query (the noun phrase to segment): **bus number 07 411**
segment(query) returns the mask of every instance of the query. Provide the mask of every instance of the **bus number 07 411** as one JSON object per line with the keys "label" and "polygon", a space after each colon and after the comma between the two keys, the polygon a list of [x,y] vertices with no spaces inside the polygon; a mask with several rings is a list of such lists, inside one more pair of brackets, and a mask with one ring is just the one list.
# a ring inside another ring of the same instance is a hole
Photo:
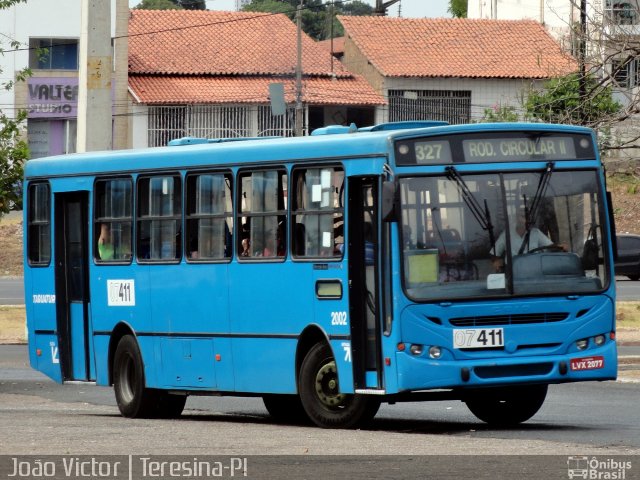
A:
{"label": "bus number 07 411", "polygon": [[478,348],[487,348],[500,347],[504,346],[504,333],[502,328],[495,329],[453,329],[453,344],[454,348],[458,349],[469,348],[467,349]]}

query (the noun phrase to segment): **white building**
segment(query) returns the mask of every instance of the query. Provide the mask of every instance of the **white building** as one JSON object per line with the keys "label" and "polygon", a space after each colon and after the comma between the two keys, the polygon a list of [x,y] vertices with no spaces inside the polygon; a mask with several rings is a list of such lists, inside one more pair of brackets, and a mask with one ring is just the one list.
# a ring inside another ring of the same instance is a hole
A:
{"label": "white building", "polygon": [[[74,152],[76,143],[78,87],[79,45],[81,26],[81,0],[30,0],[1,11],[0,20],[0,30],[6,38],[0,38],[7,53],[0,57],[1,83],[13,80],[16,72],[28,67],[32,69],[34,75],[25,82],[18,82],[12,90],[0,90],[0,103],[3,111],[11,118],[18,109],[26,109],[28,113],[27,129],[31,158]],[[124,58],[124,68],[115,69],[113,84],[126,81],[126,49],[120,56]],[[126,147],[127,135],[126,125],[119,134],[114,132],[114,147]],[[116,1],[112,1],[111,16],[112,39],[116,31]],[[7,37],[20,42],[21,46],[17,51],[9,51]],[[128,11],[128,5],[123,1],[125,11],[124,20]]]}

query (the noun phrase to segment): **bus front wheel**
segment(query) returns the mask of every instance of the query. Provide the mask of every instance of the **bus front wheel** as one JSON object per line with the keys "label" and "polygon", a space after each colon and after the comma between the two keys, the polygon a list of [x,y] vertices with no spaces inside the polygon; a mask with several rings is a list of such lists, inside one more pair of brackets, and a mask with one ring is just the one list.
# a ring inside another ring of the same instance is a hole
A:
{"label": "bus front wheel", "polygon": [[186,400],[186,395],[174,395],[162,390],[154,390],[145,387],[144,367],[141,354],[135,338],[131,335],[125,335],[120,340],[115,351],[113,367],[113,376],[115,396],[119,410],[123,416],[133,418],[176,418],[182,413]]}
{"label": "bus front wheel", "polygon": [[345,394],[339,392],[337,367],[330,348],[326,343],[320,343],[312,347],[303,360],[299,375],[299,391],[302,404],[308,416],[316,425],[326,428],[348,428],[363,425],[374,417],[380,405],[379,399],[369,396]]}
{"label": "bus front wheel", "polygon": [[526,421],[535,415],[544,403],[549,385],[528,385],[530,386],[489,388],[470,393],[465,402],[470,411],[479,419],[491,425],[500,426],[512,426]]}

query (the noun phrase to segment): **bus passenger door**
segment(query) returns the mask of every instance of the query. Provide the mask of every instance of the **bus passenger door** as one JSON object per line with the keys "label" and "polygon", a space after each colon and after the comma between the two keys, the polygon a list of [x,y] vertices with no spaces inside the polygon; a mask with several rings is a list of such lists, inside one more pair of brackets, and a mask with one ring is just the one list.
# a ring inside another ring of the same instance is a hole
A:
{"label": "bus passenger door", "polygon": [[349,178],[348,219],[349,291],[352,357],[354,376],[354,385],[356,389],[375,388],[383,388],[381,367],[380,324],[378,285],[378,215],[377,202],[379,177],[367,177],[363,178]]}
{"label": "bus passenger door", "polygon": [[90,361],[89,300],[88,267],[88,192],[55,193],[55,247],[56,309],[59,355],[63,380],[72,380],[87,381],[92,379]]}

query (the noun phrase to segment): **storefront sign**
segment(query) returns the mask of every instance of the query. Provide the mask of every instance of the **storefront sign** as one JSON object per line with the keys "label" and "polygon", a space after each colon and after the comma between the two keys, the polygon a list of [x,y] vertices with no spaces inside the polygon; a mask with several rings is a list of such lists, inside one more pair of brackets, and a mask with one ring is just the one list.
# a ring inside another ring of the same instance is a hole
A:
{"label": "storefront sign", "polygon": [[32,77],[28,79],[28,99],[27,108],[29,118],[73,118],[77,117],[78,84],[78,78],[58,77],[42,77],[36,78]]}

